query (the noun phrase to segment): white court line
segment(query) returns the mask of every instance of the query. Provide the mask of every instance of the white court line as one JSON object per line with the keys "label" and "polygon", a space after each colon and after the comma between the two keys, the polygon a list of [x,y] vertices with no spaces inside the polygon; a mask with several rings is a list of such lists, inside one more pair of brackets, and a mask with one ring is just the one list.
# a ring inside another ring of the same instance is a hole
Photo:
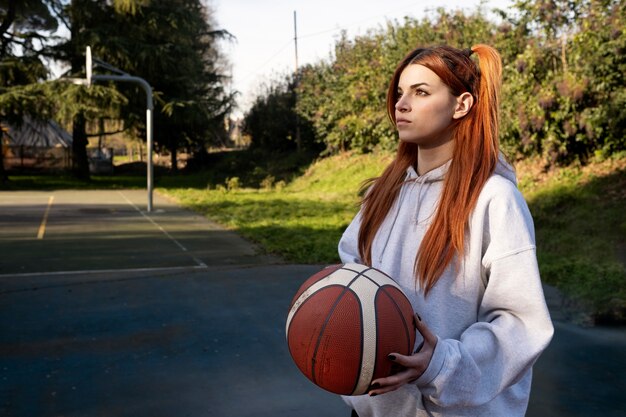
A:
{"label": "white court line", "polygon": [[54,200],[54,196],[50,196],[49,199],[48,204],[38,231],[37,238],[39,240],[43,239],[47,222],[50,209]]}
{"label": "white court line", "polygon": [[[172,241],[184,252],[188,252],[187,248],[184,246],[168,233],[164,228],[143,212],[132,202],[120,191],[117,192],[126,200],[126,202],[138,211],[143,217],[149,221],[156,227]],[[199,266],[204,267],[208,267],[202,261],[192,256],[192,258]]]}
{"label": "white court line", "polygon": [[65,276],[72,275],[84,275],[103,274],[126,273],[160,272],[183,270],[207,269],[207,265],[197,265],[195,266],[163,267],[147,268],[108,269],[100,270],[79,270],[65,271],[43,272],[21,273],[0,274],[0,278],[11,277],[23,277],[46,276],[57,276],[61,275]]}

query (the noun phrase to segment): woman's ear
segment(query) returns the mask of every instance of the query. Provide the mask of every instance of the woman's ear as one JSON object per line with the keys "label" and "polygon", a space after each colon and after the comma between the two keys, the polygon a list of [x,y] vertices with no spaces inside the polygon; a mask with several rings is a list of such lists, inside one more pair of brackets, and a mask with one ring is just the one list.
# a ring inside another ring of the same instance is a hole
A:
{"label": "woman's ear", "polygon": [[455,111],[453,115],[453,119],[459,119],[465,116],[471,109],[474,103],[474,99],[472,95],[468,92],[463,92],[460,96],[456,97],[456,104]]}

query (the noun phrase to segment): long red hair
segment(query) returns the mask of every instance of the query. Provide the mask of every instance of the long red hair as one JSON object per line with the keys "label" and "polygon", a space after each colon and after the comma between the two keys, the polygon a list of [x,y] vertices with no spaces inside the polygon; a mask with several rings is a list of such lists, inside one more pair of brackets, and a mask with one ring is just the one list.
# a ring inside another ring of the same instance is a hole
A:
{"label": "long red hair", "polygon": [[[415,262],[416,280],[427,294],[456,256],[464,253],[465,233],[472,210],[485,183],[495,170],[499,153],[498,135],[499,113],[499,98],[502,68],[500,54],[490,46],[479,44],[466,51],[446,46],[419,48],[409,53],[398,65],[391,80],[387,95],[387,114],[395,126],[395,106],[398,98],[397,88],[401,73],[409,65],[418,64],[427,67],[440,77],[456,97],[467,91],[474,97],[474,103],[470,111],[463,118],[453,120],[453,139],[455,144],[451,161],[435,216],[421,243]],[[368,265],[372,264],[372,246],[374,237],[398,196],[409,166],[416,166],[418,146],[412,143],[400,142],[395,159],[384,171],[381,176],[368,183],[369,189],[362,202],[362,221],[358,239],[359,252],[363,261]],[[478,66],[470,57],[472,51],[478,58]]]}

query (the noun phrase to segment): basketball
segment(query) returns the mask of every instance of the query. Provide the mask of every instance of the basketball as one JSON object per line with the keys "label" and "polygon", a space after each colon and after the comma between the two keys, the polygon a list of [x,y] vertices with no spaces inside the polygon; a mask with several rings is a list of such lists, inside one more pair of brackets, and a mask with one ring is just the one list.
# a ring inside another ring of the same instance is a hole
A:
{"label": "basketball", "polygon": [[290,353],[295,363],[302,373],[317,386],[334,393],[345,395],[361,395],[366,393],[373,380],[391,375],[393,363],[386,356],[392,352],[409,355],[413,352],[416,334],[413,319],[414,312],[409,300],[395,281],[379,270],[359,264],[347,264],[327,267],[305,281],[296,293],[290,307],[286,323],[286,336]]}

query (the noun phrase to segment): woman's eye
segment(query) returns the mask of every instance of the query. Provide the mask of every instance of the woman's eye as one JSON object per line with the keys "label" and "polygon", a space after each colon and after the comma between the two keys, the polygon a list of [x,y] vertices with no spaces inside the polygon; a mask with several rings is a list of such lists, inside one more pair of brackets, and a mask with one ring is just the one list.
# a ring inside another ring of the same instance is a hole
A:
{"label": "woman's eye", "polygon": [[416,90],[416,95],[421,96],[425,96],[429,94],[426,91],[419,89]]}

